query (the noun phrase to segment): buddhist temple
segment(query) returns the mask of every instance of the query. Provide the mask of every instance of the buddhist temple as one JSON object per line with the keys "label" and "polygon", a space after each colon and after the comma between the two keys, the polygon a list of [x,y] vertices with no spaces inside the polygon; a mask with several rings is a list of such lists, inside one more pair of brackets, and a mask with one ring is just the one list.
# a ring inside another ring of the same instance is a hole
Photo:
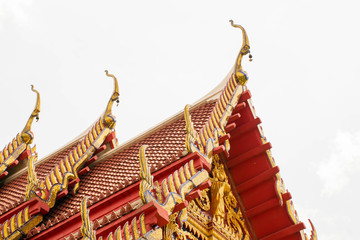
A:
{"label": "buddhist temple", "polygon": [[286,240],[316,240],[317,236],[315,229],[307,236],[304,231],[305,225],[298,217],[293,205],[291,193],[287,191],[271,152],[272,146],[263,133],[260,119],[256,114],[251,101],[252,95],[247,87],[248,75],[242,67],[243,58],[247,55],[251,59],[249,39],[244,28],[230,21],[231,25],[242,34],[242,45],[232,69],[215,89],[195,103],[185,106],[184,110],[129,142],[119,145],[114,128],[117,120],[111,112],[120,98],[118,79],[110,72],[105,70],[104,81],[113,86],[113,91],[103,113],[86,132],[43,159],[37,159],[42,146],[35,147],[36,135],[30,129],[40,115],[40,95],[35,86],[30,87],[36,97],[35,106],[23,130],[1,150],[0,155],[0,239],[68,239],[117,239],[132,240],[141,239],[170,239],[193,240],[197,239]]}

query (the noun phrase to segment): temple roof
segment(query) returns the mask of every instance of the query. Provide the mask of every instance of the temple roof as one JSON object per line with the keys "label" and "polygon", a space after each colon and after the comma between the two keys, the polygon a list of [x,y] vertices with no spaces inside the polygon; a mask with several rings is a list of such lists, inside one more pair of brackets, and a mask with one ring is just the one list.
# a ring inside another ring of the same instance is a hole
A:
{"label": "temple roof", "polygon": [[[270,153],[271,145],[264,136],[250,99],[251,95],[246,86],[247,74],[241,67],[241,58],[249,52],[248,38],[245,31],[241,26],[232,24],[233,26],[241,29],[243,33],[243,45],[236,61],[235,66],[217,87],[198,101],[194,103],[188,112],[189,107],[137,137],[117,147],[113,127],[115,120],[111,114],[111,106],[118,97],[117,80],[112,74],[105,73],[114,79],[114,91],[104,114],[97,122],[77,138],[47,157],[36,162],[35,167],[38,181],[48,184],[40,191],[33,190],[33,194],[45,199],[51,199],[51,192],[55,192],[48,211],[38,226],[28,233],[28,238],[45,239],[47,234],[55,238],[57,229],[61,227],[62,234],[66,236],[79,231],[79,226],[74,223],[80,216],[80,205],[85,196],[89,196],[88,207],[93,210],[93,217],[97,220],[101,220],[102,227],[113,220],[138,208],[142,205],[139,194],[140,177],[139,150],[142,146],[147,145],[146,155],[151,174],[161,174],[160,180],[168,175],[167,168],[181,162],[190,152],[195,153],[210,163],[214,154],[221,154],[233,190],[239,203],[252,237],[262,239],[275,239],[290,235],[295,239],[302,239],[305,226],[298,220],[291,201],[291,195],[285,189],[277,167]],[[7,214],[26,202],[31,201],[28,196],[28,173],[23,170],[6,180],[0,190],[0,214]],[[77,170],[69,181],[62,180],[75,165]],[[87,157],[77,167],[77,158],[82,159],[83,154]],[[52,190],[62,181],[64,189]],[[102,138],[95,147],[93,146],[101,134]],[[66,189],[76,186],[72,194]],[[278,223],[266,224],[271,218]],[[87,149],[93,150],[86,156]],[[119,210],[121,214],[114,213]]]}
{"label": "temple roof", "polygon": [[[139,162],[138,155],[139,147],[145,144],[150,146],[147,150],[150,168],[154,171],[158,170],[181,158],[185,150],[185,137],[186,133],[183,112],[181,112],[139,136],[106,153],[95,162],[90,165],[91,171],[80,178],[81,182],[79,190],[75,196],[68,194],[56,203],[44,219],[44,227],[40,228],[43,231],[79,212],[80,201],[86,196],[91,196],[89,207],[104,198],[138,181],[139,181]],[[17,174],[16,178],[13,178],[0,188],[0,211],[4,213],[25,202],[25,191],[27,183],[27,172],[23,172],[21,175]],[[83,139],[85,134],[70,142],[70,143],[44,158],[39,160],[36,166],[36,171],[39,181],[44,180],[45,176],[69,154],[79,142]],[[208,119],[215,105],[214,95],[218,94],[224,86],[219,85],[205,97],[195,103],[191,112],[195,129],[199,131]]]}

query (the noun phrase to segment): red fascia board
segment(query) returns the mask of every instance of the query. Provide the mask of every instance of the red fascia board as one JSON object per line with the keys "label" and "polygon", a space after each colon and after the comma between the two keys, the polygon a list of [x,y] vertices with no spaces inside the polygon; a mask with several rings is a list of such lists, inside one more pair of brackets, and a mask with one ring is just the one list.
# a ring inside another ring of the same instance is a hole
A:
{"label": "red fascia board", "polygon": [[233,138],[235,138],[239,136],[243,135],[254,129],[258,127],[259,124],[261,124],[261,119],[257,117],[255,119],[251,120],[250,121],[240,125],[235,131],[231,134]]}
{"label": "red fascia board", "polygon": [[240,111],[246,107],[246,103],[244,102],[240,102],[242,103],[238,103],[234,109],[232,113],[233,114],[240,112]]}
{"label": "red fascia board", "polygon": [[269,179],[275,176],[280,170],[278,166],[276,166],[274,167],[269,169],[244,182],[236,186],[237,191],[241,194],[249,189],[256,186]]}
{"label": "red fascia board", "polygon": [[32,199],[28,201],[27,201],[19,206],[5,213],[0,216],[0,224],[4,223],[4,222],[12,217],[12,216],[17,214],[24,209],[29,206],[29,210],[30,216],[33,216],[39,214],[39,213],[44,214],[48,213],[50,209],[48,205],[39,199],[39,198],[36,197]]}
{"label": "red fascia board", "polygon": [[246,101],[252,97],[250,90],[247,90],[241,94],[239,101],[239,103],[245,102]]}
{"label": "red fascia board", "polygon": [[29,149],[26,150],[20,154],[18,158],[16,159],[20,161],[21,161],[27,158],[31,155],[31,153]]}
{"label": "red fascia board", "polygon": [[226,135],[219,137],[218,140],[220,145],[224,143],[225,141],[230,139],[231,137],[231,135],[230,134],[226,134]]}
{"label": "red fascia board", "polygon": [[[27,158],[31,155],[31,153],[29,149],[28,149],[24,151],[23,151],[14,162],[13,162],[6,168],[9,169],[15,166],[21,161]],[[8,173],[8,171],[4,171],[0,176],[0,180],[6,177],[7,177]]]}
{"label": "red fascia board", "polygon": [[141,214],[145,213],[145,220],[146,230],[149,231],[153,226],[157,225],[161,227],[167,224],[169,221],[168,215],[165,209],[164,209],[155,202],[151,202],[144,205],[138,209],[124,216],[123,216],[116,220],[96,230],[97,239],[101,236],[105,238],[112,232],[114,232],[120,225],[121,227],[127,222],[131,222],[134,217],[139,218]]}
{"label": "red fascia board", "polygon": [[[286,205],[281,205],[280,198],[272,198],[272,199],[265,201],[254,207],[247,209],[243,206],[241,208],[247,220],[246,222],[252,230],[250,235],[257,235],[262,240],[289,239],[300,239],[299,231],[305,228],[303,223],[294,224],[292,223],[281,229],[276,229],[276,225],[266,220],[266,216],[271,210],[273,215],[277,216],[279,221],[283,222],[288,221],[289,215],[287,212]],[[259,186],[269,179],[273,179],[274,184],[269,190],[276,192],[276,188],[275,185],[277,180],[274,176],[279,172],[279,167],[270,167],[270,161],[264,153],[271,148],[271,143],[265,143],[244,152],[237,151],[237,154],[226,160],[228,168],[233,168],[250,160],[255,157],[264,156],[266,160],[269,164],[269,168],[263,172],[251,177],[251,178],[241,182],[237,180],[235,174],[230,177],[233,181],[233,186],[237,190],[241,203],[241,199],[249,194],[248,190],[254,187]],[[256,129],[261,122],[260,118],[252,116],[251,106],[245,102],[251,98],[250,92],[244,92],[240,98],[239,103],[235,108],[232,114],[241,112],[241,117],[244,121],[234,121],[227,126],[227,132],[231,132],[231,136],[230,143],[233,148],[238,148],[243,149],[243,147],[240,143],[246,137],[252,141],[261,140],[258,131],[251,131]],[[291,199],[291,194],[287,192],[281,195],[284,202]],[[264,235],[259,229],[264,229],[262,228],[272,229],[272,232]],[[262,194],[256,194],[252,197],[258,197]],[[244,164],[244,167],[255,167],[248,165]],[[261,219],[260,223],[255,223],[259,218]],[[253,137],[256,133],[256,138],[250,138],[249,136]],[[231,124],[237,125],[239,126],[230,126]]]}
{"label": "red fascia board", "polygon": [[[93,220],[98,219],[110,213],[119,209],[124,206],[129,202],[132,202],[139,198],[139,185],[140,181],[139,181],[115,193],[89,207],[90,213],[90,219]],[[29,239],[38,239],[36,240],[44,239],[48,239],[49,236],[54,239],[61,239],[70,234],[75,232],[79,230],[82,224],[81,215],[80,211],[67,219],[45,230]]]}
{"label": "red fascia board", "polygon": [[236,121],[241,118],[241,115],[239,113],[235,113],[229,117],[228,124],[232,123]]}
{"label": "red fascia board", "polygon": [[[298,233],[302,230],[306,228],[304,224],[305,223],[300,222],[300,223],[293,225],[290,226],[272,234],[262,238],[259,240],[270,240],[285,239],[283,238],[288,237],[291,235]],[[298,238],[299,240],[300,238],[300,233]]]}
{"label": "red fascia board", "polygon": [[173,213],[181,211],[183,209],[188,206],[188,201],[186,200],[182,202],[177,204],[178,205],[175,205],[173,212]]}
{"label": "red fascia board", "polygon": [[194,164],[194,168],[197,170],[206,169],[204,170],[209,171],[211,170],[211,166],[208,162],[200,153],[196,152],[187,155],[167,166],[151,174],[154,176],[154,181],[160,181],[167,177],[174,172],[179,169],[179,168],[192,160]]}
{"label": "red fascia board", "polygon": [[3,177],[4,179],[8,174],[7,170],[6,172],[5,170],[0,176],[0,181]]}
{"label": "red fascia board", "polygon": [[272,147],[270,142],[268,142],[266,143],[258,146],[242,154],[231,159],[227,160],[227,166],[228,168],[232,168],[243,162],[248,160],[261,154],[266,152],[266,151],[271,149]]}
{"label": "red fascia board", "polygon": [[273,198],[263,203],[248,210],[246,210],[246,214],[248,218],[252,218],[272,208],[279,206],[281,206],[281,203],[279,199],[275,198]]}
{"label": "red fascia board", "polygon": [[9,168],[11,168],[17,165],[19,162],[18,160],[14,160],[8,167]]}

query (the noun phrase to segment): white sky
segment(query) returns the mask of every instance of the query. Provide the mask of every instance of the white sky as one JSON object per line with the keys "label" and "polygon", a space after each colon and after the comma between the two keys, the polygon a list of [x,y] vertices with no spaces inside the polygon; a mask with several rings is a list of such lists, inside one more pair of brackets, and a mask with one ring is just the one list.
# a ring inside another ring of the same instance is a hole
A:
{"label": "white sky", "polygon": [[245,62],[244,67],[250,77],[248,86],[253,95],[253,102],[262,121],[265,134],[274,147],[272,151],[279,166],[286,186],[292,194],[295,206],[302,220],[309,226],[306,218],[312,219],[321,240],[358,239],[360,151],[359,73],[360,37],[358,25],[360,21],[358,1],[202,1],[109,1],[102,1],[100,5],[92,1],[29,1],[0,0],[0,106],[2,111],[0,144],[5,145],[22,129],[34,106],[35,94],[30,91],[30,83],[41,93],[41,105],[40,122],[32,124],[39,155],[43,157],[62,146],[79,134],[98,118],[104,109],[112,91],[113,82],[103,74],[106,68],[119,79],[121,104],[114,111],[118,120],[117,135],[121,143],[139,134],[183,109],[186,104],[195,102],[218,84],[232,67],[241,44],[241,32],[231,27],[228,20],[232,19],[247,30],[254,59],[253,63]]}

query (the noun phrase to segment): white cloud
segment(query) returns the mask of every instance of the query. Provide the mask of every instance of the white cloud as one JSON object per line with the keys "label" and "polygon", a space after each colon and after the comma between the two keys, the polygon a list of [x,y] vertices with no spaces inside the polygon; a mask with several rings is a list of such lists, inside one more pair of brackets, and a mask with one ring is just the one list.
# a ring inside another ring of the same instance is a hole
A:
{"label": "white cloud", "polygon": [[360,172],[360,132],[346,132],[338,131],[331,145],[330,156],[326,159],[322,160],[318,167],[317,173],[324,182],[324,187],[322,191],[322,195],[328,196],[332,196],[339,191],[345,187],[350,183],[350,180],[355,173]]}
{"label": "white cloud", "polygon": [[[33,0],[5,0],[1,2],[0,3],[0,16],[1,22],[5,22],[3,20],[7,18],[14,19],[15,23],[20,26],[26,26],[28,23],[28,17],[29,17],[27,12],[29,7],[33,5]],[[0,28],[1,30],[1,26],[0,24]]]}

